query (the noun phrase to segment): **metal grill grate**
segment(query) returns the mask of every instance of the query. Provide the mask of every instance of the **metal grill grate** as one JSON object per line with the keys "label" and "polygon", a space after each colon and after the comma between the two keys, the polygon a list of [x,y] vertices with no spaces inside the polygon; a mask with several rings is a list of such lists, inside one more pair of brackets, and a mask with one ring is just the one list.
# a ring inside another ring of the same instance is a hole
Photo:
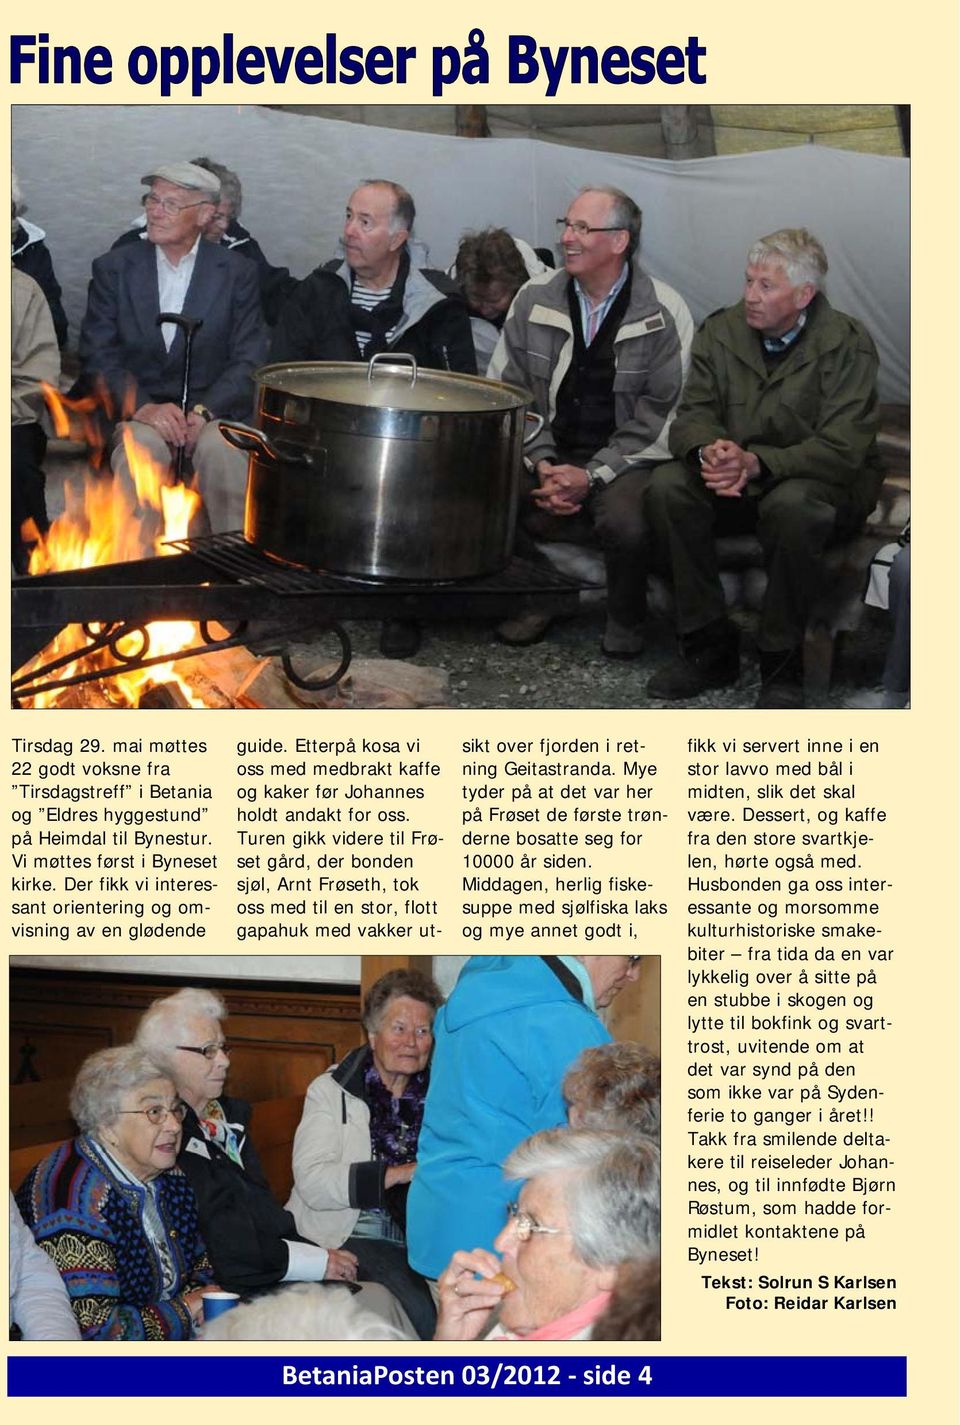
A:
{"label": "metal grill grate", "polygon": [[259,586],[280,595],[293,595],[326,591],[331,586],[327,576],[274,561],[246,541],[240,530],[213,535],[165,542],[168,547],[190,554],[217,571],[242,584]]}
{"label": "metal grill grate", "polygon": [[312,571],[276,561],[247,542],[240,530],[227,533],[170,541],[167,546],[188,554],[241,584],[258,586],[282,596],[338,592],[382,597],[388,593],[436,595],[442,598],[445,592],[508,593],[526,594],[556,592],[584,587],[583,581],[573,580],[547,565],[514,558],[504,570],[480,578],[450,582],[395,580],[372,581]]}

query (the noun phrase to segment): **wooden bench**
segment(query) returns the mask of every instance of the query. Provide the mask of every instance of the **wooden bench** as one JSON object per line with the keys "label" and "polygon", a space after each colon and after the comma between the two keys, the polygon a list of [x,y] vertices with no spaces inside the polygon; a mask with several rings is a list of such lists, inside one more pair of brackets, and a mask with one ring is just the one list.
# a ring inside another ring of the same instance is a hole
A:
{"label": "wooden bench", "polygon": [[31,1169],[62,1144],[66,1139],[60,1138],[52,1141],[12,1148],[9,1157],[9,1185],[11,1190],[15,1192]]}

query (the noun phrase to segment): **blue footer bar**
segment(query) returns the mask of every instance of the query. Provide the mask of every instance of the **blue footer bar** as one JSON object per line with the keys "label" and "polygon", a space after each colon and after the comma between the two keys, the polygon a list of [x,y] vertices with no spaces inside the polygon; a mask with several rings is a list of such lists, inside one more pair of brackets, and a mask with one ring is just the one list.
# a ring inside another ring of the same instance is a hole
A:
{"label": "blue footer bar", "polygon": [[143,1367],[145,1359],[157,1364],[156,1348],[147,1354],[131,1345],[131,1354],[8,1357],[8,1395],[12,1397],[259,1397],[280,1396],[395,1397],[514,1396],[779,1397],[905,1397],[907,1360],[901,1356],[604,1356],[546,1357],[436,1356],[410,1357],[269,1355],[222,1358],[230,1367],[213,1369],[211,1356],[176,1356],[175,1370],[160,1375]]}

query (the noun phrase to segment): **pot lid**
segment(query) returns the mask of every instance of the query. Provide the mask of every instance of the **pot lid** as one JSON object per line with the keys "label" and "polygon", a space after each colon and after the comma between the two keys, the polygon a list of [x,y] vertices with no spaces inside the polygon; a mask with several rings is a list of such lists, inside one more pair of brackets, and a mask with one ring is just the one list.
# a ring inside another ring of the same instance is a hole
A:
{"label": "pot lid", "polygon": [[453,413],[473,413],[510,410],[533,403],[531,394],[522,387],[486,378],[418,367],[412,357],[399,353],[381,353],[369,362],[313,362],[272,364],[259,369],[253,376],[261,387],[299,397],[367,408],[416,412]]}

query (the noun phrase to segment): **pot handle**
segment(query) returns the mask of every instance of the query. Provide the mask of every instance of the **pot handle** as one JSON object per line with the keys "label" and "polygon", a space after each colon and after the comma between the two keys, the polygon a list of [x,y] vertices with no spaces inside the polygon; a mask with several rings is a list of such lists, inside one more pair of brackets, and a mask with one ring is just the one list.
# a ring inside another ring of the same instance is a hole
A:
{"label": "pot handle", "polygon": [[254,454],[272,464],[301,465],[313,468],[317,462],[311,452],[298,449],[286,451],[274,446],[262,432],[249,427],[237,425],[221,420],[219,424],[221,432],[228,444],[241,451]]}
{"label": "pot handle", "polygon": [[418,371],[416,359],[410,354],[398,352],[381,352],[374,355],[368,363],[367,376],[368,382],[372,382],[375,368],[380,361],[392,363],[407,363],[412,368],[410,381],[411,387],[417,383]]}
{"label": "pot handle", "polygon": [[525,414],[525,423],[534,425],[533,429],[524,433],[523,444],[527,444],[539,435],[545,423],[544,418],[537,413],[528,409]]}
{"label": "pot handle", "polygon": [[265,436],[260,432],[245,426],[240,426],[221,420],[219,424],[221,433],[228,444],[241,451],[257,454],[271,463],[279,463],[281,457]]}

